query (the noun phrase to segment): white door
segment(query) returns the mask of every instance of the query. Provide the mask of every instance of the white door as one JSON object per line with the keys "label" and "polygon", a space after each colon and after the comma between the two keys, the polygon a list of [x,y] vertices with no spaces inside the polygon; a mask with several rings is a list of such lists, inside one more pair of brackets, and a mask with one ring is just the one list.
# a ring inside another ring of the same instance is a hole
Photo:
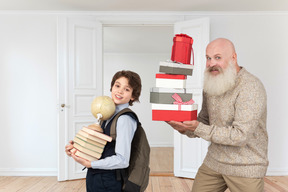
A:
{"label": "white door", "polygon": [[86,177],[86,171],[82,171],[83,166],[75,162],[72,158],[68,158],[64,149],[69,140],[73,139],[76,133],[80,130],[82,126],[91,124],[95,119],[91,114],[91,103],[94,97],[102,95],[102,24],[89,18],[78,19],[80,18],[59,17],[58,22],[58,32],[57,37],[58,51],[58,99],[59,103],[58,124],[59,145],[58,154],[58,181],[82,178]]}
{"label": "white door", "polygon": [[[187,78],[187,82],[186,86],[193,89],[193,99],[198,105],[198,114],[201,109],[202,99],[203,78],[203,74],[205,67],[205,57],[206,47],[209,42],[209,18],[201,18],[198,19],[175,23],[174,28],[174,33],[177,34],[183,33],[188,35],[192,37],[194,41],[192,46],[194,51],[194,66],[193,75]],[[176,131],[174,131],[174,175],[180,177],[195,178],[196,173],[204,158],[207,152],[208,144],[205,140],[197,138],[192,139],[180,134]],[[192,61],[192,55],[191,57],[191,63]]]}

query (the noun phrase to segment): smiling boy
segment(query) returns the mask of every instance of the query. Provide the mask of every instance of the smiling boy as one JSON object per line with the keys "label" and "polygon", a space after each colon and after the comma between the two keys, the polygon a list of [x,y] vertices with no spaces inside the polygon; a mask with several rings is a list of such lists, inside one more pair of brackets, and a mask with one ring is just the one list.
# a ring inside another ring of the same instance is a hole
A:
{"label": "smiling boy", "polygon": [[[128,168],[129,164],[132,140],[137,127],[137,121],[129,115],[124,114],[118,118],[116,130],[117,132],[117,136],[116,141],[112,141],[111,143],[107,143],[100,159],[96,161],[89,161],[76,156],[75,153],[69,152],[73,148],[72,141],[67,145],[65,150],[68,156],[72,156],[75,161],[88,168],[86,179],[86,190],[96,192],[120,192],[123,184],[116,177],[116,169]],[[118,112],[133,105],[133,102],[138,101],[141,93],[141,88],[142,88],[140,76],[136,73],[131,71],[124,71],[124,70],[116,73],[112,78],[110,92],[111,90],[111,97],[116,106],[116,110],[113,116],[102,124],[103,132],[108,135],[110,135],[110,131],[111,121]]]}

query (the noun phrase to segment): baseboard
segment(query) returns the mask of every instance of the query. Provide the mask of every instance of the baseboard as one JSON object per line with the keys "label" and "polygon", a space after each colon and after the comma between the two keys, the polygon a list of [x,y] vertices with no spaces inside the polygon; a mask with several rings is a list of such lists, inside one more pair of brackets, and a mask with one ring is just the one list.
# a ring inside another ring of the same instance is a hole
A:
{"label": "baseboard", "polygon": [[0,168],[0,176],[57,176],[58,173],[57,168]]}
{"label": "baseboard", "polygon": [[174,147],[174,145],[169,143],[152,143],[151,142],[150,147]]}
{"label": "baseboard", "polygon": [[266,176],[287,176],[288,174],[288,168],[269,168],[269,166],[266,174]]}

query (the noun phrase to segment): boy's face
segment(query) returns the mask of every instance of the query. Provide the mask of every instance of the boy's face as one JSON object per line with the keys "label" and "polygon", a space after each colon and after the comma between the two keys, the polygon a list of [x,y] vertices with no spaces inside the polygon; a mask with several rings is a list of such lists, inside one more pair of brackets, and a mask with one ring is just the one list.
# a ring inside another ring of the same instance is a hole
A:
{"label": "boy's face", "polygon": [[132,97],[133,90],[129,85],[128,79],[125,77],[121,77],[117,79],[114,84],[111,91],[111,96],[113,100],[116,105],[128,103],[131,100],[135,100]]}

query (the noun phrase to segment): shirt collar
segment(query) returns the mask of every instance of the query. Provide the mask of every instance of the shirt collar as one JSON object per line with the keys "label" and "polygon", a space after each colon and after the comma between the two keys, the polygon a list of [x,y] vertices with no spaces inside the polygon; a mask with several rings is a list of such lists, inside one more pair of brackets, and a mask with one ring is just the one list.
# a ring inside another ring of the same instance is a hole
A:
{"label": "shirt collar", "polygon": [[116,105],[116,107],[115,112],[110,119],[107,120],[107,124],[118,112],[120,112],[122,109],[127,108],[129,107],[129,103],[124,103],[126,104],[122,104]]}
{"label": "shirt collar", "polygon": [[129,107],[129,103],[124,103],[126,104],[122,104],[116,105],[116,109],[114,114],[116,114],[122,110],[122,109],[127,108]]}
{"label": "shirt collar", "polygon": [[129,103],[124,103],[126,104],[122,104],[116,105],[115,113],[112,115],[113,116],[109,118],[106,122],[105,127],[107,126],[110,121],[116,114],[122,110],[122,109],[127,108],[129,107]]}

